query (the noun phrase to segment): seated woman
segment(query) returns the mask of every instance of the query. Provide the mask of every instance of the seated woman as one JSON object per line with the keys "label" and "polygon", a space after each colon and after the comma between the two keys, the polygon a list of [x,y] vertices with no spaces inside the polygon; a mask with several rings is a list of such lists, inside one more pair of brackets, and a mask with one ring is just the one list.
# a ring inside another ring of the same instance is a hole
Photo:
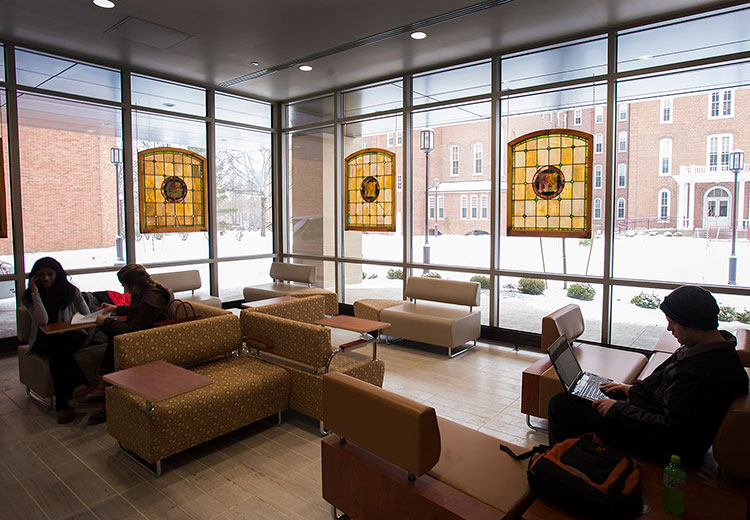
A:
{"label": "seated woman", "polygon": [[84,315],[89,314],[89,310],[78,288],[71,284],[65,271],[58,261],[50,257],[45,257],[38,260],[32,267],[27,289],[23,294],[21,300],[31,314],[31,328],[29,342],[32,347],[30,352],[48,356],[50,371],[54,386],[58,416],[57,421],[60,425],[74,420],[74,410],[68,405],[71,397],[85,394],[89,389],[87,380],[73,355],[90,341],[90,334],[85,329],[47,335],[39,332],[39,326],[53,323],[69,321],[76,311]]}
{"label": "seated woman", "polygon": [[[97,316],[97,323],[108,336],[108,343],[102,360],[101,375],[114,372],[114,337],[117,335],[151,328],[155,322],[165,319],[168,306],[173,297],[171,291],[157,282],[153,281],[143,266],[136,264],[128,264],[118,271],[118,277],[126,293],[131,295],[130,305],[115,305],[103,303],[100,308],[108,310],[107,314],[126,317],[123,319],[115,319],[105,316]],[[106,383],[100,377],[90,391],[85,395],[69,401],[71,406],[77,408],[103,408],[104,404]],[[107,420],[103,410],[90,418],[90,424],[96,424]]]}

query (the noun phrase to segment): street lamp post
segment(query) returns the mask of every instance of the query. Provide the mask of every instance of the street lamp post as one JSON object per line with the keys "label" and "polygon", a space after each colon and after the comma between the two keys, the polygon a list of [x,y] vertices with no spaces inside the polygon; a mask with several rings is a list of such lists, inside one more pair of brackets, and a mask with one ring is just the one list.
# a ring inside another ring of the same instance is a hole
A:
{"label": "street lamp post", "polygon": [[730,159],[729,170],[734,173],[734,190],[733,201],[732,224],[732,232],[731,253],[729,259],[729,268],[728,285],[736,285],[736,256],[735,252],[737,225],[737,204],[738,182],[738,173],[744,169],[744,152],[740,150],[736,150],[730,153]]}
{"label": "street lamp post", "polygon": [[436,177],[433,182],[433,186],[430,188],[434,188],[435,192],[434,218],[434,229],[433,236],[436,237],[438,236],[438,214],[439,210],[438,199],[438,189],[440,184],[440,180]]}
{"label": "street lamp post", "polygon": [[124,240],[122,230],[123,209],[121,199],[121,176],[122,172],[121,167],[123,162],[122,155],[122,149],[118,147],[112,147],[110,150],[110,159],[116,170],[116,193],[117,215],[117,225],[116,248],[117,261],[120,263],[124,263],[124,254],[123,245]]}
{"label": "street lamp post", "polygon": [[[428,182],[429,176],[429,153],[434,150],[434,131],[430,129],[425,129],[420,132],[420,150],[425,153],[425,160],[426,162],[425,169],[425,242],[423,248],[423,261],[426,265],[430,263],[430,248],[428,234],[428,196],[430,187]],[[426,266],[424,271],[425,275],[429,270]]]}

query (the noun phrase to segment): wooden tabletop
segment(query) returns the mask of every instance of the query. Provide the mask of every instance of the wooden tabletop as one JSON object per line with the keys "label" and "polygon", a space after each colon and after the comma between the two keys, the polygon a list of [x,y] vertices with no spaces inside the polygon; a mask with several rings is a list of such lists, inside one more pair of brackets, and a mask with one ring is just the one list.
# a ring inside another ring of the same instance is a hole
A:
{"label": "wooden tabletop", "polygon": [[242,303],[242,307],[247,308],[254,308],[274,304],[289,301],[296,300],[297,298],[290,296],[280,296],[282,297],[277,297],[258,300],[247,302]]}
{"label": "wooden tabletop", "polygon": [[[688,479],[684,499],[685,511],[684,520],[716,518],[725,519],[745,519],[747,512],[747,498],[741,495],[727,491],[700,481]],[[644,519],[675,520],[673,516],[664,511],[662,503],[663,497],[663,468],[645,464],[641,464],[641,484],[644,503],[649,506],[650,511],[634,518],[639,520]],[[523,515],[522,520],[574,520],[582,517],[574,515],[543,499],[537,498]]]}
{"label": "wooden tabletop", "polygon": [[346,315],[340,315],[318,320],[315,323],[320,325],[363,333],[382,329],[390,326],[390,323],[365,319]]}
{"label": "wooden tabletop", "polygon": [[164,361],[157,361],[104,375],[104,380],[116,386],[127,390],[151,402],[157,402],[213,383],[212,379]]}
{"label": "wooden tabletop", "polygon": [[97,322],[87,323],[83,323],[75,325],[71,325],[69,320],[66,322],[59,322],[45,325],[41,325],[39,328],[46,334],[53,334],[60,333],[94,327],[97,326]]}

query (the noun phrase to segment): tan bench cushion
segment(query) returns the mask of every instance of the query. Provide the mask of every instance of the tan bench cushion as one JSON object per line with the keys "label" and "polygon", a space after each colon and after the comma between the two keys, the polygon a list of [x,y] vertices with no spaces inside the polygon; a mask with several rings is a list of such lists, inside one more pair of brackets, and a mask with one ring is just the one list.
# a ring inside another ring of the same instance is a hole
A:
{"label": "tan bench cushion", "polygon": [[245,301],[254,301],[283,296],[290,295],[295,292],[310,289],[307,285],[294,284],[288,283],[268,283],[255,286],[243,288],[243,296]]}
{"label": "tan bench cushion", "polygon": [[636,379],[638,380],[642,380],[646,378],[653,373],[653,371],[661,365],[665,361],[672,355],[664,352],[655,352],[649,359],[647,363],[640,373]]}
{"label": "tan bench cushion", "polygon": [[575,304],[570,304],[556,310],[542,318],[542,331],[541,346],[542,352],[546,352],[547,348],[560,336],[565,334],[570,342],[574,341],[584,333],[585,326],[582,314],[579,306]]}
{"label": "tan bench cushion", "polygon": [[439,461],[428,473],[432,477],[481,501],[511,516],[525,509],[532,500],[532,495],[528,483],[526,474],[528,461],[516,461],[507,454],[499,450],[499,443],[506,445],[515,453],[523,453],[524,449],[446,419],[438,417],[442,450]]}
{"label": "tan bench cushion", "polygon": [[481,334],[481,317],[479,312],[469,312],[467,308],[458,308],[445,305],[420,302],[416,303],[406,302],[399,305],[380,310],[380,320],[391,324],[391,326],[383,330],[384,334],[446,347],[455,347],[478,338]]}
{"label": "tan bench cushion", "polygon": [[480,297],[481,287],[478,282],[470,282],[411,276],[407,280],[405,295],[408,298],[419,300],[426,300],[460,305],[475,306],[480,306]]}

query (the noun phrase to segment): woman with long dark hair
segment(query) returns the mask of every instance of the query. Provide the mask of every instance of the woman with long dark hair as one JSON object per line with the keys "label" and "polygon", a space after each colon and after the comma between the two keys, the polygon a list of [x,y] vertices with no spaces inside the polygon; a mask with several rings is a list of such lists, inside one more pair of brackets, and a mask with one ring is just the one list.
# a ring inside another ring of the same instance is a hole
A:
{"label": "woman with long dark hair", "polygon": [[70,398],[86,393],[89,389],[87,380],[73,354],[87,343],[88,335],[86,331],[78,330],[47,335],[39,331],[40,326],[53,323],[70,321],[75,312],[89,315],[89,310],[78,288],[69,282],[67,274],[59,262],[52,257],[44,257],[35,262],[31,271],[27,289],[20,299],[31,315],[31,329],[29,337],[30,352],[48,356],[51,376],[54,384],[56,408],[58,414],[57,423],[62,424],[72,422],[75,414],[69,404]]}
{"label": "woman with long dark hair", "polygon": [[[104,302],[100,308],[106,310],[106,314],[124,317],[124,319],[114,319],[104,315],[97,316],[97,323],[109,337],[107,347],[102,362],[101,374],[106,374],[114,371],[114,336],[135,331],[151,328],[155,322],[165,319],[169,303],[173,297],[169,289],[151,279],[145,268],[138,264],[128,264],[118,271],[117,275],[126,293],[131,294],[131,304],[116,306]],[[105,388],[107,384],[99,378],[87,395],[71,400],[70,404],[77,408],[103,408],[105,399]],[[89,424],[96,424],[106,420],[106,414],[102,411],[90,417]]]}

